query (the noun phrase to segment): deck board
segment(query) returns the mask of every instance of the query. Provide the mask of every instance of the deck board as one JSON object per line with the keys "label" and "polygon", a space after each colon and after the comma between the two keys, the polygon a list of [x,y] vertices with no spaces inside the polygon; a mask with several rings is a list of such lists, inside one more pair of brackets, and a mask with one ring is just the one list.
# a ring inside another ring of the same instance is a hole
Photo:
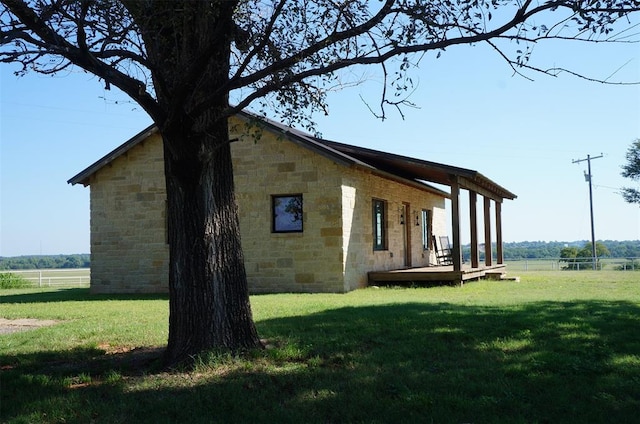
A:
{"label": "deck board", "polygon": [[484,266],[473,268],[469,265],[463,265],[462,270],[458,271],[454,271],[453,266],[440,266],[400,269],[384,271],[373,271],[368,273],[369,286],[383,283],[404,282],[404,283],[411,282],[440,282],[454,284],[461,284],[469,280],[479,279],[483,278],[489,274],[493,275],[506,273],[506,267],[503,263],[499,265]]}

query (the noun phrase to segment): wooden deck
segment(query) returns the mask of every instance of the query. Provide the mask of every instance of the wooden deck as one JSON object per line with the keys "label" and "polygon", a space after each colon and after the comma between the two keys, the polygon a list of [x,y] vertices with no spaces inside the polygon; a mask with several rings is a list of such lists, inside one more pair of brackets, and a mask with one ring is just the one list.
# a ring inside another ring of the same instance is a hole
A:
{"label": "wooden deck", "polygon": [[368,279],[369,285],[385,285],[395,283],[422,283],[435,284],[440,283],[445,284],[460,285],[469,280],[474,280],[485,278],[499,279],[506,274],[506,265],[502,264],[489,266],[481,266],[477,268],[471,268],[471,265],[463,265],[461,271],[454,271],[453,266],[438,266],[381,271],[368,272]]}

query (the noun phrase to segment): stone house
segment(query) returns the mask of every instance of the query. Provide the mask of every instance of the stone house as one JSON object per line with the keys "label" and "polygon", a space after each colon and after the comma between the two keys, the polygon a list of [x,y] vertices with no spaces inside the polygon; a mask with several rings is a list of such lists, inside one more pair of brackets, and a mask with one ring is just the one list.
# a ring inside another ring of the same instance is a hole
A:
{"label": "stone house", "polygon": [[[282,292],[347,292],[367,285],[369,272],[424,267],[436,264],[431,234],[448,234],[444,200],[452,195],[424,181],[447,183],[452,175],[463,176],[474,172],[474,187],[487,187],[501,199],[510,193],[476,172],[324,140],[268,120],[258,120],[245,112],[230,118],[230,133],[235,181],[246,270],[251,293]],[[168,249],[165,214],[166,206],[162,140],[156,127],[150,126],[69,180],[71,184],[90,185],[91,245],[91,292],[98,293],[165,292],[168,288]]]}

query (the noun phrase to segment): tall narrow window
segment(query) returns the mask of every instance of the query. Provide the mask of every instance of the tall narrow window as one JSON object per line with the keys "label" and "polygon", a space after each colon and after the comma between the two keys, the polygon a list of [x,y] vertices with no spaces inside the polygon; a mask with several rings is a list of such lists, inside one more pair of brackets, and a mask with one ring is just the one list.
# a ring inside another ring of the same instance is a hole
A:
{"label": "tall narrow window", "polygon": [[272,232],[303,232],[303,199],[302,194],[297,194],[295,195],[290,195],[272,196]]}
{"label": "tall narrow window", "polygon": [[423,208],[422,213],[422,240],[423,250],[428,250],[430,246],[431,234],[431,214],[429,210],[424,210]]}
{"label": "tall narrow window", "polygon": [[373,250],[387,250],[386,220],[386,202],[378,199],[373,199],[372,206],[373,204]]}

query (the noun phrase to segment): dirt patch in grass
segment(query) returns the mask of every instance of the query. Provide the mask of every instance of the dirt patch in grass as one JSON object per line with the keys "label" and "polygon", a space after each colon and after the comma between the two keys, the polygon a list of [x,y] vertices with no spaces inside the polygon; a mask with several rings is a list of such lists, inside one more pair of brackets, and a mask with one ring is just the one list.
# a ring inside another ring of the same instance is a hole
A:
{"label": "dirt patch in grass", "polygon": [[10,319],[0,318],[0,334],[7,334],[21,331],[25,331],[34,329],[39,328],[45,326],[56,325],[59,321],[53,320],[46,320],[30,319],[26,318],[22,319]]}

